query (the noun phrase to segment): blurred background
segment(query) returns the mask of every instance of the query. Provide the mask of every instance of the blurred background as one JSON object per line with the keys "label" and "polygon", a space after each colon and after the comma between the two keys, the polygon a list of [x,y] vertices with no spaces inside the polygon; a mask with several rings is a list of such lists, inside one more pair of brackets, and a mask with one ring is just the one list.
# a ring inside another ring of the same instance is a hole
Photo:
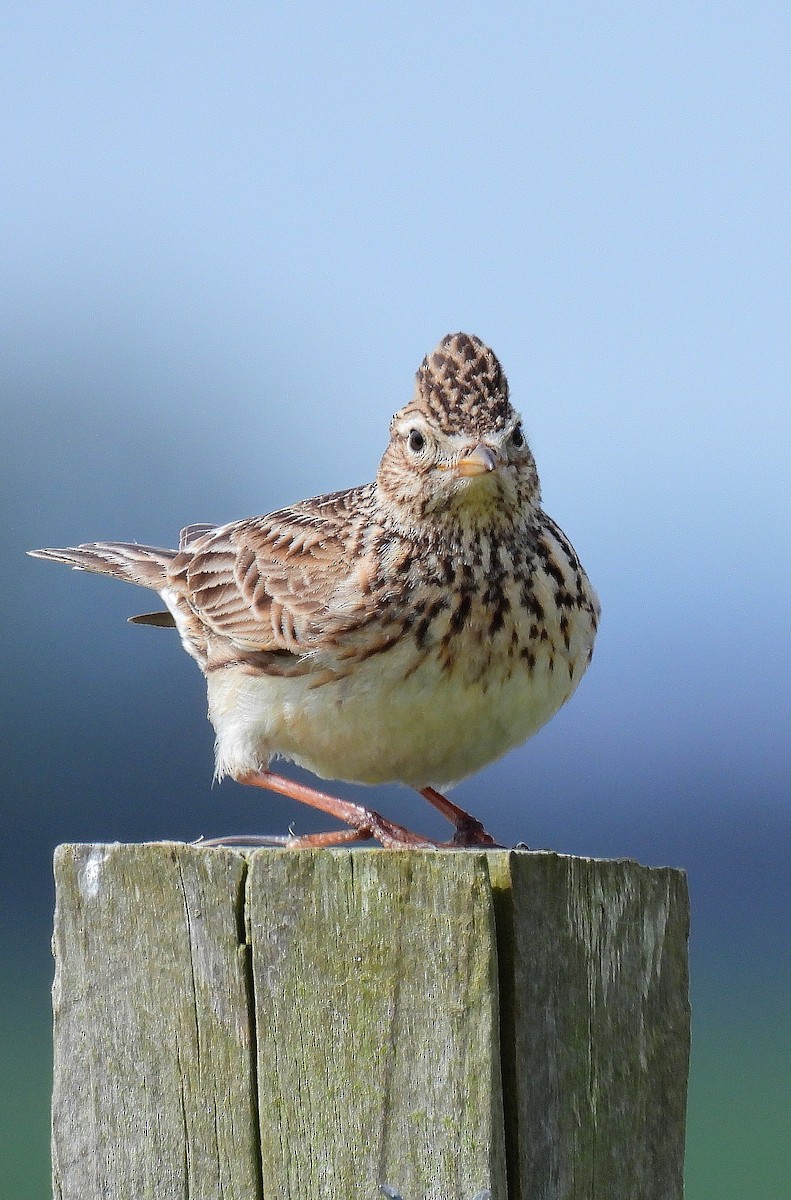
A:
{"label": "blurred background", "polygon": [[[125,618],[152,606],[146,593],[23,557],[26,548],[116,537],[173,546],[181,524],[234,519],[373,478],[392,412],[410,397],[417,364],[446,332],[464,329],[487,339],[502,360],[540,467],[546,507],[572,538],[602,598],[604,616],[593,666],[574,699],[537,738],[454,793],[502,840],[587,855],[626,856],[688,870],[693,906],[691,957],[694,1031],[687,1164],[688,1200],[788,1195],[791,796],[789,585],[789,79],[791,11],[786,3],[423,4],[58,3],[5,2],[0,43],[2,124],[0,374],[2,414],[4,835],[2,839],[0,1191],[19,1200],[48,1194],[49,1011],[52,848],[61,841],[144,840],[321,827],[308,809],[229,783],[212,787],[212,743],[201,676],[169,632],[129,626]],[[418,797],[396,787],[365,796],[389,815],[438,836],[444,825]]]}

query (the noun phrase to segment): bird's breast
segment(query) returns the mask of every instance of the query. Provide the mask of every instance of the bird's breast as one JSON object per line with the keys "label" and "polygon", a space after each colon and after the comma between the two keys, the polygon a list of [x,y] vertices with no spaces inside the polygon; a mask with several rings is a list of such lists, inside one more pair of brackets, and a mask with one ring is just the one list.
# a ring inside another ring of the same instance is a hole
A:
{"label": "bird's breast", "polygon": [[218,773],[235,773],[265,765],[274,754],[293,761],[320,776],[364,783],[401,782],[418,787],[454,783],[470,775],[533,735],[573,693],[590,659],[596,615],[583,606],[557,602],[555,581],[540,576],[529,580],[491,580],[482,588],[456,588],[439,595],[417,594],[395,637],[392,621],[372,626],[353,654],[320,657],[312,671],[289,679],[221,670],[209,676],[210,715],[217,731]]}

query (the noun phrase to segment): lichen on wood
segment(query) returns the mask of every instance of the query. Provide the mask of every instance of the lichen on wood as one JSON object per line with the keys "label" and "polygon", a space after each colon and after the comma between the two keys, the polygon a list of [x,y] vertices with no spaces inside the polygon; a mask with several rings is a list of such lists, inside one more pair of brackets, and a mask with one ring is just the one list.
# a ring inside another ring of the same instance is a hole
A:
{"label": "lichen on wood", "polygon": [[492,1200],[681,1200],[689,1022],[687,991],[688,900],[682,872],[524,851],[260,850],[254,853],[166,843],[141,846],[63,846],[56,852],[53,1141],[53,1181],[57,1200],[270,1199],[374,1200],[389,1193],[410,1200],[467,1200],[491,1192]]}

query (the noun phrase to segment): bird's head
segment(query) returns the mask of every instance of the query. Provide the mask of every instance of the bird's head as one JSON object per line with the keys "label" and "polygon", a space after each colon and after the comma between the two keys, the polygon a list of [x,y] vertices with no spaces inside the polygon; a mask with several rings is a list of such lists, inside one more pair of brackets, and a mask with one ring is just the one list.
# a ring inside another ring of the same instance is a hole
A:
{"label": "bird's head", "polygon": [[541,500],[535,461],[527,444],[520,417],[509,402],[507,381],[496,355],[475,336],[459,333],[445,336],[433,353],[426,357],[417,372],[415,394],[411,402],[392,417],[389,442],[378,471],[377,486],[398,513],[399,521],[416,526],[428,521],[440,525],[496,525],[525,519]]}

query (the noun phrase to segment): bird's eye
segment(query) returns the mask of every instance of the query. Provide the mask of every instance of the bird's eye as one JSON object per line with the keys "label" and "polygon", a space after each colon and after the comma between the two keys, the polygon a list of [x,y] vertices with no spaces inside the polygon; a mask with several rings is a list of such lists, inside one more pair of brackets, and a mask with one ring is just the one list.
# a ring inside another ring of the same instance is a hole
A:
{"label": "bird's eye", "polygon": [[510,441],[513,446],[518,449],[524,446],[525,440],[521,425],[516,425],[510,436]]}
{"label": "bird's eye", "polygon": [[419,431],[414,429],[410,431],[408,438],[408,446],[411,452],[418,454],[424,449],[425,443],[425,436]]}

